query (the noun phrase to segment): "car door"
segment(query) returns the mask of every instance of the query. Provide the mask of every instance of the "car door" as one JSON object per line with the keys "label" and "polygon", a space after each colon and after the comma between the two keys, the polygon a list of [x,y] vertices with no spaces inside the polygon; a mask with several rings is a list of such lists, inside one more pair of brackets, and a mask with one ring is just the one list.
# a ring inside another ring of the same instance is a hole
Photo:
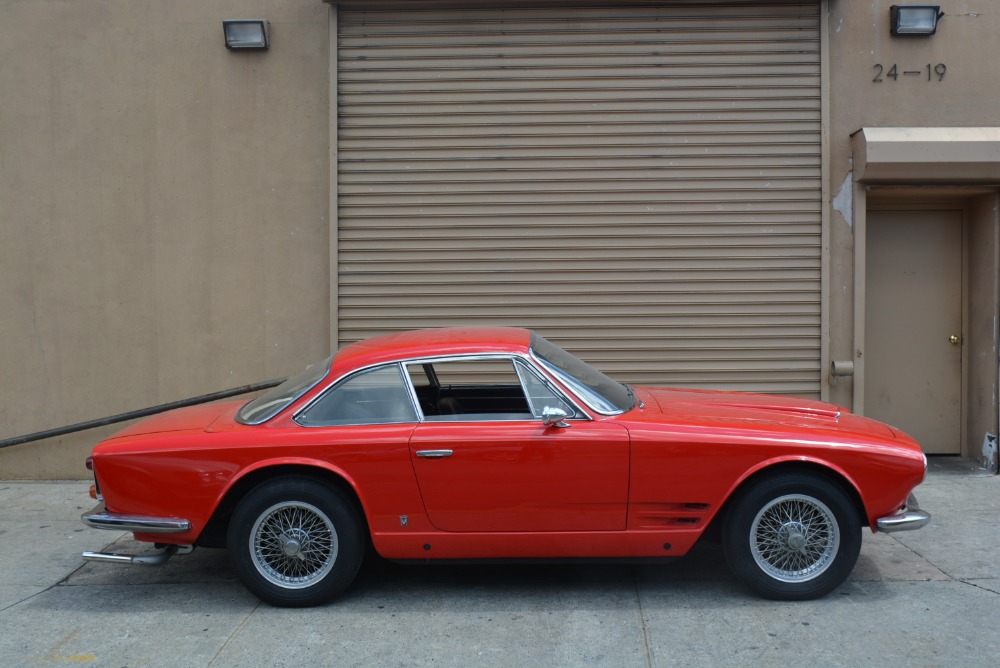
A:
{"label": "car door", "polygon": [[[428,517],[437,529],[452,532],[508,532],[608,531],[625,529],[628,486],[629,442],[627,431],[612,420],[593,421],[564,397],[527,362],[509,357],[469,358],[408,365],[408,372],[425,416],[410,437],[410,455]],[[546,407],[563,409],[568,415],[562,426],[545,424],[541,415]]]}

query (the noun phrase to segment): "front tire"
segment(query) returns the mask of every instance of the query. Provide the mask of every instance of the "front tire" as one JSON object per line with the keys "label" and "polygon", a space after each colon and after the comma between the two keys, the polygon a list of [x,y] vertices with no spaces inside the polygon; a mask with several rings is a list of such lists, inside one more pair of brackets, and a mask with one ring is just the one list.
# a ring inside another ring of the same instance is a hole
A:
{"label": "front tire", "polygon": [[266,602],[281,607],[306,607],[325,603],[344,590],[353,580],[361,564],[365,546],[361,521],[352,504],[337,491],[317,481],[303,478],[280,478],[262,484],[250,492],[238,505],[228,528],[227,545],[234,570],[248,590]]}
{"label": "front tire", "polygon": [[818,475],[783,473],[765,478],[753,484],[735,497],[724,527],[723,540],[724,553],[731,569],[748,587],[763,597],[778,600],[807,600],[825,595],[841,584],[853,569],[860,551],[861,538],[858,514],[851,500],[838,485]]}

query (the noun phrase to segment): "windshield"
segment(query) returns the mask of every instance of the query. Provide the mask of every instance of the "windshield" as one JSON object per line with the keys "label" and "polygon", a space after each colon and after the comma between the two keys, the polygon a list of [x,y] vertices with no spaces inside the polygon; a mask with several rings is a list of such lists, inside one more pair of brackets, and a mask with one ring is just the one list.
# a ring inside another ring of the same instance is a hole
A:
{"label": "windshield", "polygon": [[531,339],[531,353],[545,368],[569,388],[592,409],[601,414],[610,415],[622,413],[632,409],[635,405],[634,393],[628,386],[617,382],[563,349],[532,332]]}
{"label": "windshield", "polygon": [[243,406],[238,413],[236,418],[239,423],[250,425],[259,424],[273,417],[313,387],[328,373],[333,358],[331,357],[320,363],[311,365],[298,374],[289,378],[281,384]]}

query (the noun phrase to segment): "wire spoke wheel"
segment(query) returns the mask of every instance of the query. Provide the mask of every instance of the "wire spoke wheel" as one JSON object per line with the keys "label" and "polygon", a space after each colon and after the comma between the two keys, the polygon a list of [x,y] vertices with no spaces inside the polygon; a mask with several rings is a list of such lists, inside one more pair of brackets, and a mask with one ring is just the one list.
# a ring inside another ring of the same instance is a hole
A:
{"label": "wire spoke wheel", "polygon": [[287,476],[264,481],[245,495],[234,511],[227,530],[227,545],[234,570],[248,590],[270,604],[285,607],[304,607],[325,603],[344,591],[357,574],[364,554],[366,526],[358,508],[349,497],[328,482],[313,478]]}
{"label": "wire spoke wheel", "polygon": [[847,490],[833,478],[798,469],[788,469],[763,475],[745,485],[732,500],[723,529],[723,547],[727,561],[734,574],[751,589],[766,598],[778,600],[806,600],[825,595],[844,582],[856,563],[861,547],[861,525],[863,508],[855,504]]}
{"label": "wire spoke wheel", "polygon": [[261,513],[250,532],[249,547],[252,561],[259,573],[268,581],[283,588],[296,589],[308,587],[322,580],[331,570],[337,559],[339,548],[337,532],[330,518],[316,506],[300,501],[286,501],[275,504]]}
{"label": "wire spoke wheel", "polygon": [[782,582],[792,583],[808,581],[820,575],[828,569],[835,559],[840,545],[840,534],[834,514],[824,503],[813,497],[801,494],[791,494],[776,498],[761,508],[752,522],[749,536],[751,553],[758,567],[773,578]]}

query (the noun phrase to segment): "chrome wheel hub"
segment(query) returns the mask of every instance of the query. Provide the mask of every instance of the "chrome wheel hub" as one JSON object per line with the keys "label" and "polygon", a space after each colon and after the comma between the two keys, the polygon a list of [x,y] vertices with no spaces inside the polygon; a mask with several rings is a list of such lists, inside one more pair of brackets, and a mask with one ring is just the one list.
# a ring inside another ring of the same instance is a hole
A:
{"label": "chrome wheel hub", "polygon": [[799,522],[791,522],[780,527],[779,534],[784,541],[787,549],[791,551],[801,551],[806,544],[807,540],[807,533],[808,529]]}
{"label": "chrome wheel hub", "polygon": [[270,582],[284,588],[297,589],[311,586],[327,575],[335,563],[338,552],[338,540],[336,530],[328,516],[315,506],[302,502],[281,502],[270,507],[259,516],[251,531],[249,548],[253,563],[262,576]]}
{"label": "chrome wheel hub", "polygon": [[301,545],[298,540],[287,538],[286,536],[282,536],[280,540],[282,541],[282,550],[285,555],[289,557],[299,557],[301,554]]}
{"label": "chrome wheel hub", "polygon": [[840,535],[838,525],[832,511],[818,499],[806,495],[794,494],[776,498],[764,506],[757,514],[752,524],[749,538],[751,553],[757,565],[772,578],[788,583],[803,582],[816,578],[830,567],[836,558],[840,543]]}

